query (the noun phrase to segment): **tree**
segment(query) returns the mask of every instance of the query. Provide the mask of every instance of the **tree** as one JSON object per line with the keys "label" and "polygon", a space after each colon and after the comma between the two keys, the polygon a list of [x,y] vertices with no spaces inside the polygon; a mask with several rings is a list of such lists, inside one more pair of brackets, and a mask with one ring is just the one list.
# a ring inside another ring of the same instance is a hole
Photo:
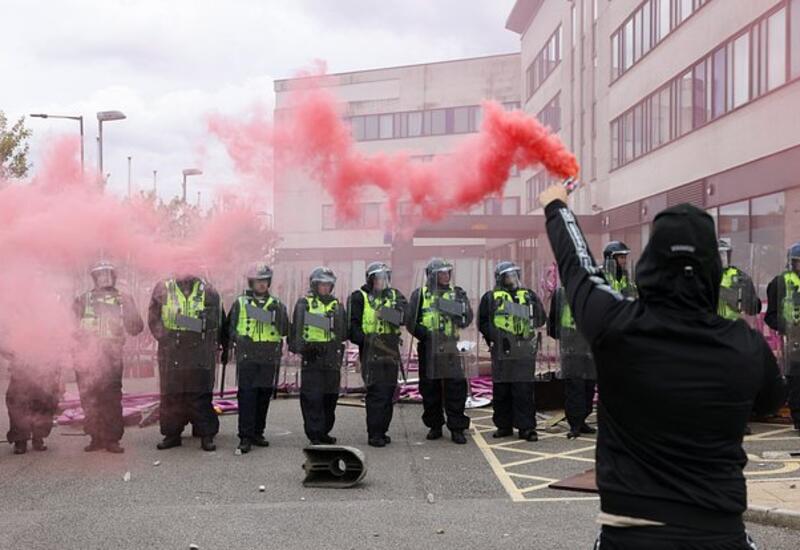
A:
{"label": "tree", "polygon": [[0,180],[12,178],[21,178],[26,176],[29,168],[28,159],[29,145],[27,141],[32,132],[24,124],[24,117],[22,117],[8,129],[8,120],[4,112],[0,109]]}

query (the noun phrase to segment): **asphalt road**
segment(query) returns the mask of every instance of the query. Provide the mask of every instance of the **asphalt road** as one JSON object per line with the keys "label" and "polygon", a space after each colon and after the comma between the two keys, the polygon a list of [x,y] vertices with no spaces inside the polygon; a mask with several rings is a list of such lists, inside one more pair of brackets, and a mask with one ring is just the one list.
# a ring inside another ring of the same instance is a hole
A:
{"label": "asphalt road", "polygon": [[[82,452],[87,439],[72,428],[57,428],[49,439],[49,451],[13,457],[10,447],[0,446],[0,549],[187,549],[194,543],[202,550],[227,548],[336,549],[413,548],[471,549],[511,548],[571,549],[590,548],[598,529],[594,522],[598,501],[585,495],[542,488],[543,481],[581,472],[591,466],[591,439],[568,442],[560,432],[535,443],[508,441],[501,448],[491,448],[490,432],[474,434],[466,446],[456,446],[446,439],[428,443],[420,418],[420,405],[398,405],[392,431],[393,443],[385,449],[367,448],[363,408],[339,406],[335,431],[341,443],[359,447],[367,454],[368,474],[363,485],[352,489],[306,489],[301,484],[304,439],[298,400],[280,399],[271,406],[267,433],[272,445],[243,456],[234,456],[236,416],[224,416],[216,453],[202,453],[198,440],[185,436],[183,448],[157,452],[155,445],[160,438],[157,427],[128,429],[124,439],[125,455]],[[764,548],[797,550],[800,532],[754,525],[748,527]],[[487,410],[472,410],[480,431],[488,429]],[[8,429],[5,411],[0,409],[0,431]],[[505,468],[498,464],[523,463]]]}

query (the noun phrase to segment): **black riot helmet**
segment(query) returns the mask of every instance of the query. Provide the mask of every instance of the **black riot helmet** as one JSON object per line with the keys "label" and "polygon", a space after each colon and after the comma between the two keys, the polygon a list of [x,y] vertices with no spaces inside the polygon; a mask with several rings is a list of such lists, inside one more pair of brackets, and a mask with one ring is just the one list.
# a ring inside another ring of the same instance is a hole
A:
{"label": "black riot helmet", "polygon": [[[100,260],[93,265],[90,271],[90,274],[96,287],[100,287],[99,284],[103,287],[112,287],[116,284],[117,276],[115,265],[107,260]],[[104,274],[110,276],[106,281],[102,281],[101,278]],[[101,284],[104,283],[108,283],[109,280],[110,284]]]}
{"label": "black riot helmet", "polygon": [[610,241],[605,247],[603,251],[604,263],[604,267],[607,273],[609,273],[616,277],[621,277],[626,270],[620,264],[617,260],[621,256],[627,256],[630,252],[629,247],[621,241]]}
{"label": "black riot helmet", "polygon": [[603,253],[604,259],[613,258],[618,255],[628,255],[630,251],[629,247],[624,243],[620,241],[610,241],[605,247]]}
{"label": "black riot helmet", "polygon": [[505,260],[497,263],[494,273],[496,286],[516,290],[520,285],[520,278],[521,268],[511,261]]}
{"label": "black riot helmet", "polygon": [[382,262],[372,262],[367,267],[365,273],[365,281],[367,286],[371,289],[375,286],[375,282],[379,280],[383,281],[382,289],[389,288],[391,281],[391,270],[388,265]]}
{"label": "black riot helmet", "polygon": [[256,263],[249,268],[246,275],[249,286],[252,286],[255,281],[267,281],[271,283],[273,275],[273,271],[268,265],[261,263]]}
{"label": "black riot helmet", "polygon": [[329,267],[319,266],[312,271],[309,278],[310,289],[317,294],[318,284],[331,284],[331,290],[336,282],[336,277],[334,273]]}
{"label": "black riot helmet", "polygon": [[788,269],[800,273],[800,241],[790,246],[787,253],[787,259]]}
{"label": "black riot helmet", "polygon": [[425,271],[428,284],[432,289],[438,287],[437,282],[438,274],[444,272],[452,273],[453,267],[451,263],[441,258],[432,258],[426,266]]}

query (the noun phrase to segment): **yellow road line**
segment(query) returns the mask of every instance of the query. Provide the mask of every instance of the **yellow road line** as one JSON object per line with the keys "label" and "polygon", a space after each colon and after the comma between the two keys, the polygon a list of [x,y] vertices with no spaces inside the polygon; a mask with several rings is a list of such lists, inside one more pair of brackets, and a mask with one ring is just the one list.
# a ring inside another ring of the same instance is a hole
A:
{"label": "yellow road line", "polygon": [[525,498],[509,475],[503,468],[499,461],[490,448],[480,432],[473,432],[473,438],[476,444],[483,454],[497,478],[506,491],[514,502],[520,502],[525,500]]}

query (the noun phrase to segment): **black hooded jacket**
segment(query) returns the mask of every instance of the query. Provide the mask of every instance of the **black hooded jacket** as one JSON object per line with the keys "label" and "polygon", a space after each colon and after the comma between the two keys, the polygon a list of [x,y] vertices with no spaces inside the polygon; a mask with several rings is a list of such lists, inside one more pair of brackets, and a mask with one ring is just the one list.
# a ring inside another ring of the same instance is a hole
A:
{"label": "black hooded jacket", "polygon": [[590,343],[597,367],[600,400],[596,460],[602,510],[607,513],[647,519],[671,525],[730,533],[743,531],[742,514],[747,505],[744,469],[747,459],[741,444],[750,410],[763,414],[774,411],[783,400],[785,389],[775,358],[762,336],[742,321],[726,321],[717,315],[721,269],[713,221],[705,212],[686,204],[664,210],[655,219],[652,236],[637,266],[636,277],[640,300],[626,300],[607,285],[572,214],[563,202],[555,201],[546,207],[547,231],[579,330]]}

